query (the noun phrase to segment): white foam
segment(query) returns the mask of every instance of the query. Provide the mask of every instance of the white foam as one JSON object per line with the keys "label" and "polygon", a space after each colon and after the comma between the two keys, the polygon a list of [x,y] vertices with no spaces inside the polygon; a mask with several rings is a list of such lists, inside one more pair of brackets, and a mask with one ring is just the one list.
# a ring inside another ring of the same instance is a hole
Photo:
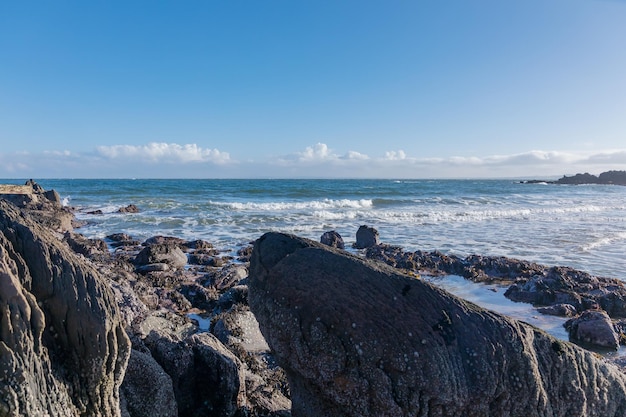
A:
{"label": "white foam", "polygon": [[581,250],[585,252],[594,250],[600,247],[611,245],[621,241],[626,241],[626,232],[620,232],[622,233],[617,233],[611,236],[606,236],[598,239],[588,244],[581,247]]}
{"label": "white foam", "polygon": [[247,202],[243,203],[237,202],[218,202],[210,201],[209,203],[213,205],[241,211],[277,211],[304,210],[310,209],[315,210],[346,208],[371,208],[373,204],[372,200],[368,199],[355,200],[347,199],[334,200],[330,199],[318,200],[299,202]]}

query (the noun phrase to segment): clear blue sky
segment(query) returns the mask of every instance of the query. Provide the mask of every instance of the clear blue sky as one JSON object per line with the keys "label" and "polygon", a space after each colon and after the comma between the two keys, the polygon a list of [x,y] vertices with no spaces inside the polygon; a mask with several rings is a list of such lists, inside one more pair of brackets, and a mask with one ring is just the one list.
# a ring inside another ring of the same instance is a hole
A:
{"label": "clear blue sky", "polygon": [[605,0],[295,1],[0,1],[0,178],[101,177],[531,177],[626,169],[626,2]]}

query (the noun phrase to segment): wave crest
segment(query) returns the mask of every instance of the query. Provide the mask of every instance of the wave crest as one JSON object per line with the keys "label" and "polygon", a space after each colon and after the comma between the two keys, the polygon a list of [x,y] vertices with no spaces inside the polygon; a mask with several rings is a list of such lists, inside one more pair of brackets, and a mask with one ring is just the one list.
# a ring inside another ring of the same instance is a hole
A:
{"label": "wave crest", "polygon": [[339,200],[327,199],[322,200],[285,202],[221,202],[209,201],[209,205],[240,211],[279,211],[302,210],[323,210],[347,208],[356,209],[367,209],[373,206],[372,200],[368,199],[353,200],[349,199],[341,199]]}

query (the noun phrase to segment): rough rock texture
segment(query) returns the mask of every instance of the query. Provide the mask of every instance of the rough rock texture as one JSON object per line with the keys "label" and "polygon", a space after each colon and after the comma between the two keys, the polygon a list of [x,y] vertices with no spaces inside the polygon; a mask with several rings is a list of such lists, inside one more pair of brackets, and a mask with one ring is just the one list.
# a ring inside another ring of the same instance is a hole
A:
{"label": "rough rock texture", "polygon": [[575,345],[560,341],[529,325],[483,309],[417,279],[401,274],[385,265],[373,263],[308,240],[270,232],[257,240],[252,256],[249,289],[250,306],[278,362],[286,371],[291,388],[293,416],[565,416],[626,416],[626,376],[613,366]]}
{"label": "rough rock texture", "polygon": [[619,279],[592,276],[588,273],[567,267],[551,267],[512,258],[471,255],[463,258],[453,255],[446,255],[438,251],[428,252],[419,251],[405,252],[401,247],[382,244],[366,249],[366,257],[384,262],[394,267],[418,273],[436,274],[452,274],[462,276],[475,282],[511,282],[511,286],[505,291],[505,296],[513,301],[530,303],[537,306],[549,306],[563,304],[570,304],[578,314],[592,308],[602,308],[613,318],[626,318],[626,284]]}
{"label": "rough rock texture", "polygon": [[120,322],[119,314],[112,295],[95,269],[85,260],[74,253],[49,230],[42,227],[10,203],[0,200],[0,416],[37,415],[71,416],[119,416],[119,390],[130,351],[129,341]]}
{"label": "rough rock texture", "polygon": [[213,329],[213,333],[225,346],[231,346],[238,343],[246,352],[253,353],[258,353],[269,352],[269,348],[264,338],[259,329],[258,322],[252,313],[246,308],[235,308],[219,315]]}
{"label": "rough rock texture", "polygon": [[12,203],[21,208],[29,209],[31,215],[41,224],[45,225],[51,230],[61,233],[73,230],[74,216],[68,208],[62,207],[60,198],[57,192],[53,190],[46,191],[38,184],[32,180],[28,180],[23,186],[0,184],[0,199],[4,199]]}

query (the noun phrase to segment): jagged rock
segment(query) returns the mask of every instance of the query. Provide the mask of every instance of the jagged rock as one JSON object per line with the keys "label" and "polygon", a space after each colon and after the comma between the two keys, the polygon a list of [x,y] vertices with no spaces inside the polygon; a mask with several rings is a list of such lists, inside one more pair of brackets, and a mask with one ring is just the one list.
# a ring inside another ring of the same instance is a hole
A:
{"label": "jagged rock", "polygon": [[133,349],[131,353],[121,391],[124,398],[123,402],[128,413],[132,417],[178,417],[178,410],[171,378],[153,358],[150,354]]}
{"label": "jagged rock", "polygon": [[139,317],[147,316],[148,312],[148,306],[139,297],[135,290],[131,286],[128,280],[121,279],[117,281],[110,281],[109,284],[120,311],[122,322],[125,328],[130,328],[131,324]]}
{"label": "jagged rock", "polygon": [[249,262],[252,251],[253,246],[252,245],[248,245],[239,249],[237,252],[238,257],[237,260],[241,262]]}
{"label": "jagged rock", "polygon": [[219,252],[217,250],[210,248],[205,249],[198,249],[196,250],[188,256],[189,262],[190,264],[201,265],[216,266],[220,266],[220,258],[216,256]]}
{"label": "jagged rock", "polygon": [[129,205],[124,207],[122,207],[118,209],[118,213],[139,213],[140,210],[139,209],[136,205],[132,204]]}
{"label": "jagged rock", "polygon": [[240,284],[232,287],[227,291],[222,294],[217,301],[219,308],[223,311],[230,309],[233,305],[237,304],[241,304],[248,305],[248,286]]}
{"label": "jagged rock", "polygon": [[213,274],[210,281],[212,286],[221,291],[226,290],[238,284],[241,280],[245,279],[248,275],[248,270],[245,265],[234,264],[230,264]]}
{"label": "jagged rock", "polygon": [[606,184],[626,185],[626,171],[619,171],[614,170],[601,173],[598,178],[601,183]]}
{"label": "jagged rock", "polygon": [[557,304],[571,304],[578,312],[599,307],[606,311],[611,317],[619,318],[626,317],[626,285],[621,281],[617,279],[595,277],[585,272],[565,267],[551,267],[546,269],[541,273],[528,278],[519,278],[505,291],[505,296],[513,301],[530,303],[535,305],[546,306]]}
{"label": "jagged rock", "polygon": [[60,203],[60,198],[54,190],[46,191],[38,184],[32,180],[28,180],[24,186],[0,184],[0,198],[8,201],[20,208],[28,211],[29,213],[37,222],[50,230],[62,233],[73,230],[75,224],[77,223],[70,209],[62,206]]}
{"label": "jagged rock", "polygon": [[339,233],[335,231],[329,231],[324,233],[323,233],[320,239],[320,242],[325,245],[341,249],[345,249],[345,245],[343,239]]}
{"label": "jagged rock", "polygon": [[92,265],[55,237],[51,231],[37,223],[10,203],[0,200],[0,416],[37,415],[71,416],[119,416],[119,390],[130,351],[130,344],[120,320],[118,309],[109,289]]}
{"label": "jagged rock", "polygon": [[67,231],[64,235],[64,240],[74,252],[81,254],[88,258],[94,258],[99,257],[101,261],[104,258],[109,258],[108,248],[105,241],[98,239],[89,239],[79,234]]}
{"label": "jagged rock", "polygon": [[218,292],[213,288],[206,288],[196,283],[189,283],[181,286],[178,290],[191,304],[194,307],[203,310],[212,310],[218,298]]}
{"label": "jagged rock", "polygon": [[569,332],[570,340],[580,344],[585,347],[590,348],[596,348],[615,350],[619,348],[620,339],[607,313],[603,311],[597,311],[589,310],[576,317],[567,321],[564,325]]}
{"label": "jagged rock", "polygon": [[620,416],[626,415],[626,375],[589,352],[567,342],[561,342],[535,327],[483,309],[420,280],[402,274],[386,265],[374,263],[311,241],[278,233],[268,233],[257,241],[252,255],[249,288],[250,306],[270,347],[288,376],[292,397],[292,413],[294,417],[325,416],[509,416],[587,415]]}
{"label": "jagged rock", "polygon": [[365,225],[361,225],[357,231],[356,236],[356,241],[354,247],[358,249],[362,249],[367,248],[378,245],[380,243],[379,238],[379,232],[375,228]]}

